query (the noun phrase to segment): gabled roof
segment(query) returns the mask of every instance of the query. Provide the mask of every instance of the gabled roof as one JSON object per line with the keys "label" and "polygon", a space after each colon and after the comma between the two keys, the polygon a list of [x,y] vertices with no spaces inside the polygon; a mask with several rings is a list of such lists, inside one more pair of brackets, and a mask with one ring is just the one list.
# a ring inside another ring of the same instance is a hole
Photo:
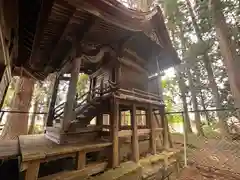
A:
{"label": "gabled roof", "polygon": [[[173,65],[179,63],[176,53],[172,46],[164,21],[160,8],[158,7],[148,12],[138,12],[127,8],[115,0],[41,0],[28,0],[24,1],[20,1],[19,49],[19,54],[18,58],[15,62],[16,66],[21,66],[36,78],[43,79],[51,72],[61,69],[66,62],[72,58],[68,56],[79,56],[83,53],[89,53],[84,50],[91,49],[90,53],[96,51],[104,46],[108,46],[118,53],[119,49],[125,48],[135,52],[140,57],[145,60],[158,59],[161,68],[163,69]],[[82,69],[92,69],[83,65]]]}

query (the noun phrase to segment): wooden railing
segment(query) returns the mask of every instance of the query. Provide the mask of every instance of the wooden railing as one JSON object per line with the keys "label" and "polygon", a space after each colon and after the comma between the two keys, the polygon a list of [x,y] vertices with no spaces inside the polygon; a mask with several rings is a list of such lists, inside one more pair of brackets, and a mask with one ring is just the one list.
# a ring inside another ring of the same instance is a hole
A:
{"label": "wooden railing", "polygon": [[[107,87],[102,87],[104,86],[97,87],[93,89],[91,89],[87,92],[82,95],[83,96],[78,97],[74,100],[76,100],[75,110],[80,107],[89,102],[90,104],[92,100],[93,102],[95,98],[105,96],[107,94],[114,92],[118,89],[117,85],[112,83],[113,82],[109,82]],[[54,119],[56,119],[62,116],[64,112],[64,107],[66,102],[64,102],[58,105],[58,106],[54,108]]]}
{"label": "wooden railing", "polygon": [[121,89],[118,90],[120,93],[128,95],[133,97],[140,98],[147,100],[155,101],[161,103],[163,103],[163,101],[161,97],[155,94],[148,92],[137,89],[132,88],[134,89],[131,90]]}

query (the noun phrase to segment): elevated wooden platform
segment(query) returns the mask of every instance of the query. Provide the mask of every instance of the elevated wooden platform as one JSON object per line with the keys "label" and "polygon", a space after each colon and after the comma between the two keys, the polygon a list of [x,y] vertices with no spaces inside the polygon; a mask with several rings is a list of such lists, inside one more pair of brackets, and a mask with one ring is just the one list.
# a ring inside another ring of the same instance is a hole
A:
{"label": "elevated wooden platform", "polygon": [[83,151],[88,152],[93,151],[96,149],[103,148],[111,145],[111,143],[109,142],[98,141],[85,143],[81,143],[68,145],[69,144],[61,145],[57,144],[51,141],[44,137],[44,135],[24,135],[19,137],[20,151],[22,156],[22,160],[23,162],[42,159],[40,160],[47,161],[49,157],[50,158],[54,156],[58,156],[64,154],[77,153],[75,152]]}
{"label": "elevated wooden platform", "polygon": [[19,156],[19,149],[18,140],[0,140],[0,159],[4,159],[17,158],[15,157]]}
{"label": "elevated wooden platform", "polygon": [[77,128],[77,126],[74,130],[66,132],[62,132],[60,128],[54,127],[47,127],[45,137],[58,144],[62,144],[79,143],[86,143],[90,141],[94,141],[97,139],[99,139],[99,134],[102,129],[102,127],[100,126],[91,126],[89,127]]}
{"label": "elevated wooden platform", "polygon": [[[82,170],[87,166],[86,161],[86,153],[99,151],[104,148],[110,147],[112,143],[108,142],[99,141],[95,141],[84,143],[79,143],[68,145],[70,144],[61,145],[57,144],[46,138],[42,135],[24,135],[19,137],[19,142],[20,150],[22,158],[21,167],[21,171],[26,170],[26,175],[25,180],[35,180],[38,178],[38,174],[40,165],[40,163],[47,162],[63,158],[69,157],[73,157],[76,161],[76,170]],[[104,163],[104,167],[106,166]]]}

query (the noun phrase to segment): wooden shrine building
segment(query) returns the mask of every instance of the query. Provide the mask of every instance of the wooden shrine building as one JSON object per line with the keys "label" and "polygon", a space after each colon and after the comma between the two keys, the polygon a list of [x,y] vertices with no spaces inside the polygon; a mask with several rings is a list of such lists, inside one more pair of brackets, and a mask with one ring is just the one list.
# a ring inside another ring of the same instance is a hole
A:
{"label": "wooden shrine building", "polygon": [[[27,153],[22,164],[23,169],[27,169],[27,179],[36,179],[40,162],[47,158],[61,154],[59,149],[63,149],[69,154],[77,153],[78,169],[84,168],[86,164],[86,154],[90,152],[99,151],[110,160],[108,166],[115,168],[119,166],[123,160],[121,147],[126,143],[130,145],[131,160],[138,162],[143,153],[155,154],[169,147],[168,125],[164,118],[164,105],[161,93],[158,75],[160,71],[179,63],[177,55],[173,48],[165,25],[163,16],[158,6],[149,12],[138,12],[127,8],[115,0],[31,0],[19,1],[15,0],[16,17],[19,21],[10,23],[10,30],[9,41],[4,41],[3,25],[1,28],[2,44],[9,42],[4,48],[6,63],[1,65],[1,82],[6,74],[7,70],[13,74],[20,74],[28,77],[42,80],[52,73],[56,73],[56,78],[47,121],[45,136],[40,138],[28,137],[20,137],[20,148],[26,149]],[[77,97],[76,88],[80,72],[89,75],[89,90],[83,95]],[[61,80],[69,81],[69,85],[67,93],[66,102],[56,105],[58,87]],[[121,113],[130,111],[131,125],[122,124]],[[137,120],[139,110],[144,113],[145,121],[140,124]],[[146,152],[142,152],[140,141],[147,141],[149,145]],[[45,153],[44,157],[33,159],[34,150],[38,154]],[[52,147],[51,153],[46,155],[46,146]],[[6,5],[6,10],[10,5],[5,0],[0,1]],[[27,149],[27,143],[35,142],[31,146]],[[58,149],[58,153],[52,152],[54,148]],[[48,144],[37,145],[38,142]],[[82,143],[81,148],[75,146]],[[9,17],[7,13],[1,16]],[[34,144],[39,149],[33,149]],[[3,88],[8,87],[6,82]],[[36,159],[42,159],[37,163]]]}

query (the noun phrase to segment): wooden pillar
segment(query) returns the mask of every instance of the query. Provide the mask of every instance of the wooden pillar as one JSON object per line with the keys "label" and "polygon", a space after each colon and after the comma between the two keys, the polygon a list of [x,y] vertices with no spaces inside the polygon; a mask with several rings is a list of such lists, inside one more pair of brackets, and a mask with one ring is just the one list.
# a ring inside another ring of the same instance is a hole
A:
{"label": "wooden pillar", "polygon": [[62,121],[61,122],[61,127],[63,131],[66,131],[69,125],[73,119],[75,115],[74,108],[75,103],[76,89],[78,78],[80,70],[81,60],[80,58],[75,58],[72,63],[71,75],[68,89],[67,98],[64,109],[64,117]]}
{"label": "wooden pillar", "polygon": [[120,131],[122,127],[121,128],[122,124],[121,126],[122,122],[122,114],[120,108],[119,109],[119,131]]}
{"label": "wooden pillar", "polygon": [[38,161],[33,161],[28,163],[28,167],[26,171],[25,180],[36,180],[38,179],[38,175],[40,164],[40,162]]}
{"label": "wooden pillar", "polygon": [[98,126],[102,126],[103,124],[103,114],[101,113],[97,115],[96,120],[96,125]]}
{"label": "wooden pillar", "polygon": [[57,97],[58,88],[59,84],[59,77],[56,77],[55,80],[54,84],[53,89],[51,100],[49,107],[48,115],[47,120],[46,126],[52,126],[53,124],[54,113],[54,109]]}
{"label": "wooden pillar", "polygon": [[131,120],[132,136],[131,142],[132,146],[132,157],[134,162],[138,162],[139,160],[139,149],[138,134],[137,120],[136,117],[136,106],[137,105],[133,104],[131,112]]}
{"label": "wooden pillar", "polygon": [[76,169],[79,170],[85,168],[86,164],[86,152],[85,151],[81,151],[77,153],[77,156],[76,161],[77,159],[76,165],[77,165]]}
{"label": "wooden pillar", "polygon": [[156,154],[156,138],[155,134],[156,134],[155,130],[155,126],[153,116],[152,106],[151,105],[148,107],[147,114],[147,121],[149,122],[150,130],[151,130],[150,133],[150,146],[152,154]]}
{"label": "wooden pillar", "polygon": [[170,148],[170,144],[169,137],[170,133],[169,135],[168,123],[165,117],[165,109],[164,107],[160,107],[160,110],[159,110],[161,118],[161,122],[163,130],[163,140],[164,148],[166,149]]}
{"label": "wooden pillar", "polygon": [[119,140],[118,136],[119,126],[119,102],[113,96],[113,100],[112,98],[111,103],[110,122],[111,130],[112,148],[111,161],[112,168],[114,168],[118,166],[119,164]]}

